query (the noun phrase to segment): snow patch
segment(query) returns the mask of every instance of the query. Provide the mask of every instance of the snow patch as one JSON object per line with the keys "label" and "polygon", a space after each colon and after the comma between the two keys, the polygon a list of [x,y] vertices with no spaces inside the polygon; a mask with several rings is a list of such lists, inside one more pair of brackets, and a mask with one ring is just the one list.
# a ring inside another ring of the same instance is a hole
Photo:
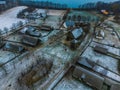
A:
{"label": "snow patch", "polygon": [[17,16],[17,15],[19,12],[20,11],[28,7],[24,6],[17,6],[19,7],[15,7],[4,12],[0,15],[0,28],[3,32],[5,26],[6,27],[10,30],[10,29],[14,22],[15,23],[16,23],[20,21],[24,22],[26,21],[22,19],[18,19]]}

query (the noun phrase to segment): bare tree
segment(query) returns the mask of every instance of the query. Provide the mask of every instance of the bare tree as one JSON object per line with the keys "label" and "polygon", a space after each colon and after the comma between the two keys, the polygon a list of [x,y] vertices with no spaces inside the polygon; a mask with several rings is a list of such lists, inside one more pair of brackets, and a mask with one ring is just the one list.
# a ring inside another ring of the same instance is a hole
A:
{"label": "bare tree", "polygon": [[8,29],[7,27],[6,27],[4,27],[4,30],[7,35]]}
{"label": "bare tree", "polygon": [[77,17],[75,16],[77,15],[73,15],[72,17],[72,21],[73,19],[75,21]]}
{"label": "bare tree", "polygon": [[0,38],[2,34],[2,30],[0,28]]}
{"label": "bare tree", "polygon": [[23,26],[23,22],[21,21],[19,21],[18,24],[18,26],[22,27]]}

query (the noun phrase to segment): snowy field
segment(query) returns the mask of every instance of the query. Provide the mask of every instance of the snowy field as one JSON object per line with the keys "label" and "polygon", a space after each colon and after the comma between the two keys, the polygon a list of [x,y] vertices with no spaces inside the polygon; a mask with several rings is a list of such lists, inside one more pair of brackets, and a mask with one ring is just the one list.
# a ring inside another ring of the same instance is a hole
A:
{"label": "snowy field", "polygon": [[15,7],[4,12],[0,15],[0,29],[3,30],[5,26],[6,27],[10,29],[10,27],[11,27],[13,23],[18,23],[16,22],[23,21],[23,22],[26,20],[19,19],[18,20],[17,15],[19,12],[20,11],[28,7],[25,6],[18,6],[20,7]]}

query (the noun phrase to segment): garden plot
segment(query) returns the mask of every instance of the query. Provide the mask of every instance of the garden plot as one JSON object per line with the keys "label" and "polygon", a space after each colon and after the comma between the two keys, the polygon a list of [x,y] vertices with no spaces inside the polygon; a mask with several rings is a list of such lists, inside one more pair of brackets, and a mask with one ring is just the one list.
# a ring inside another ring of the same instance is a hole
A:
{"label": "garden plot", "polygon": [[[0,85],[2,90],[7,90],[5,89],[9,88],[9,90],[18,90],[18,88],[20,88],[18,84],[17,86],[16,79],[20,74],[21,72],[25,72],[25,70],[27,70],[32,64],[36,63],[36,58],[38,57],[45,58],[49,60],[52,60],[53,62],[53,66],[49,74],[45,79],[46,80],[44,81],[49,80],[57,73],[58,73],[61,68],[64,68],[65,63],[67,63],[70,59],[74,53],[71,51],[67,49],[67,51],[63,49],[65,48],[64,45],[60,45],[56,44],[58,45],[53,46],[55,45],[49,47],[45,47],[41,49],[36,50],[36,51],[29,54],[27,54],[23,57],[25,58],[17,58],[15,59],[20,61],[18,62],[16,62],[15,65],[16,68],[15,69],[11,68],[13,69],[9,69],[9,73],[6,77],[1,79]],[[41,85],[45,83],[40,81],[35,84],[36,86],[35,88],[39,90],[39,88],[42,87],[38,84],[41,83]],[[11,67],[9,64],[7,68]],[[2,84],[4,81],[4,85]],[[8,86],[11,85],[11,87]],[[14,78],[13,76],[14,74]],[[25,90],[27,90],[26,88]]]}

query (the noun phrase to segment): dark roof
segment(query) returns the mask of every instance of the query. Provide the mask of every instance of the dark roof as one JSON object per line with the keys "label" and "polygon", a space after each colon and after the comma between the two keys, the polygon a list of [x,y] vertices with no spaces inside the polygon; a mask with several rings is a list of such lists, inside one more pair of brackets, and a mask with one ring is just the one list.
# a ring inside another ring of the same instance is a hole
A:
{"label": "dark roof", "polygon": [[42,27],[39,29],[47,31],[51,31],[53,29],[45,27]]}
{"label": "dark roof", "polygon": [[24,35],[22,39],[22,43],[27,44],[32,46],[36,46],[38,44],[39,40],[38,38],[32,37],[33,36]]}
{"label": "dark roof", "polygon": [[3,49],[7,51],[9,51],[19,53],[23,51],[24,49],[25,48],[19,45],[17,45],[10,43],[6,43]]}
{"label": "dark roof", "polygon": [[42,27],[51,28],[51,26],[47,25],[42,25]]}
{"label": "dark roof", "polygon": [[81,67],[75,67],[74,71],[73,72],[73,77],[80,79],[81,79],[87,84],[99,90],[101,90],[102,86],[103,86],[104,78],[103,78],[96,74],[85,69]]}
{"label": "dark roof", "polygon": [[46,25],[42,25],[40,29],[43,30],[48,31],[52,30],[51,26]]}
{"label": "dark roof", "polygon": [[77,39],[83,34],[83,29],[82,28],[78,28],[73,30],[71,31],[73,32],[71,32],[74,38]]}
{"label": "dark roof", "polygon": [[80,57],[78,61],[76,62],[79,64],[91,69],[95,66],[95,63],[94,62],[89,60],[88,58],[84,57]]}
{"label": "dark roof", "polygon": [[90,26],[90,23],[85,22],[87,23],[83,22],[79,23],[81,22],[76,22],[75,24],[80,26],[83,27]]}
{"label": "dark roof", "polygon": [[120,84],[115,84],[114,86],[113,84],[110,90],[120,90]]}
{"label": "dark roof", "polygon": [[96,46],[94,47],[94,51],[95,51],[102,54],[107,54],[108,53],[108,49],[98,46]]}

